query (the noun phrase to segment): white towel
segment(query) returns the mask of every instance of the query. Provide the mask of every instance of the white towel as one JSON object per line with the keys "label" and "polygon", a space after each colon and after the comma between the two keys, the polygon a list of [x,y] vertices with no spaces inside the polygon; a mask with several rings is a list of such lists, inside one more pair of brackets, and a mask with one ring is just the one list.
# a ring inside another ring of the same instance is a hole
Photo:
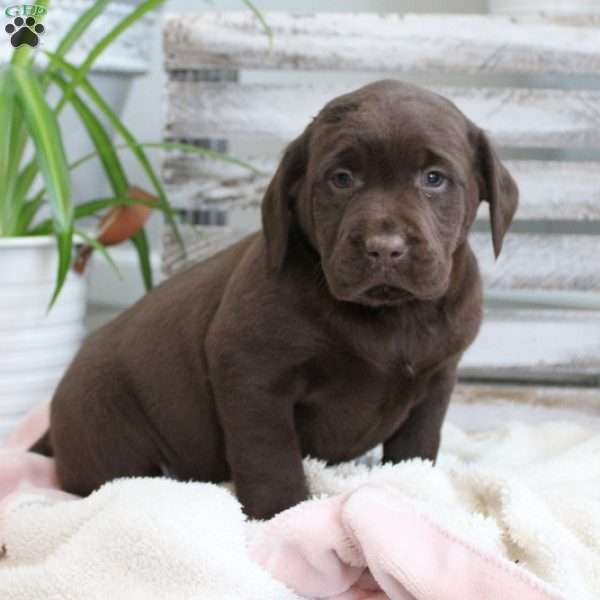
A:
{"label": "white towel", "polygon": [[[0,517],[0,544],[8,550],[0,562],[0,599],[5,600],[137,600],[235,599],[284,600],[299,598],[249,559],[245,548],[264,525],[246,522],[237,502],[226,489],[210,484],[176,482],[164,479],[128,479],[110,483],[87,499],[63,501],[32,493],[13,497]],[[450,424],[445,427],[441,455],[436,467],[419,459],[390,467],[350,463],[331,468],[310,458],[304,463],[311,491],[320,497],[348,492],[368,483],[386,483],[407,495],[438,522],[484,550],[520,563],[571,600],[597,600],[600,596],[600,435],[570,423],[511,424],[487,433],[466,434]]]}

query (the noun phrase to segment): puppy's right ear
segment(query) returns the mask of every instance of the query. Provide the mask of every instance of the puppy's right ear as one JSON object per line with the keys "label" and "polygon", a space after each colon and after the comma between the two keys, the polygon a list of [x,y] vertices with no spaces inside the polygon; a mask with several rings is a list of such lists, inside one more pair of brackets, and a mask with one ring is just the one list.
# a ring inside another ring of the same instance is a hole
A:
{"label": "puppy's right ear", "polygon": [[293,205],[306,172],[308,156],[309,127],[303,134],[288,145],[278,168],[267,189],[262,202],[262,217],[263,233],[266,241],[268,269],[272,272],[277,273],[281,271],[287,254],[289,235],[292,219]]}

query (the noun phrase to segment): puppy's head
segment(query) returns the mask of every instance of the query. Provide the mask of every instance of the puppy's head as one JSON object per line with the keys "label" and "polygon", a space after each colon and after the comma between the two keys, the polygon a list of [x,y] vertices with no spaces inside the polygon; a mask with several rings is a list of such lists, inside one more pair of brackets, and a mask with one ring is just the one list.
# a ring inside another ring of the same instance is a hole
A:
{"label": "puppy's head", "polygon": [[498,255],[517,206],[518,192],[513,179],[498,159],[485,134],[473,124],[449,101],[427,90],[385,79],[329,102],[299,138],[290,144],[266,193],[263,204],[263,225],[270,267],[277,272],[283,268],[287,257],[290,227],[298,227],[307,241],[319,255],[330,292],[337,299],[373,306],[392,305],[411,299],[435,299],[444,295],[449,287],[454,252],[465,240],[481,201],[489,203],[494,251]]}

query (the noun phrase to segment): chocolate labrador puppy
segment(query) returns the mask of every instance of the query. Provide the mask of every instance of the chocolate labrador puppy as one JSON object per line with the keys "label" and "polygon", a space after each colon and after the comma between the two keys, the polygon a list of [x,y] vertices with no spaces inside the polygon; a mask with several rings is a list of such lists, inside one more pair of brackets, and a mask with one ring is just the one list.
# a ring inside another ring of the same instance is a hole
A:
{"label": "chocolate labrador puppy", "polygon": [[217,482],[233,479],[247,515],[264,519],[305,499],[308,493],[301,458],[308,455],[333,463],[352,459],[383,442],[383,460],[394,462],[415,457],[436,459],[442,423],[456,378],[457,362],[478,332],[482,314],[482,295],[477,263],[466,238],[482,199],[489,204],[493,245],[497,255],[517,205],[518,193],[513,179],[499,161],[484,133],[444,98],[411,85],[385,79],[331,101],[288,148],[266,192],[262,209],[263,229],[168,281],[88,338],[60,384],[51,404],[51,428],[33,449],[55,457],[60,481],[65,489],[84,496],[115,477],[169,474],[179,479]]}

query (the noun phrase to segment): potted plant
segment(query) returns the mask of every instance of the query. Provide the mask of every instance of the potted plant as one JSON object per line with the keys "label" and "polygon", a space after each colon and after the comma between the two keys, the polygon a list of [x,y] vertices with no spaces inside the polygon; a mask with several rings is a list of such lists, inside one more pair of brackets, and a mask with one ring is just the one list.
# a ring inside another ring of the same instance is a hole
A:
{"label": "potted plant", "polygon": [[[147,13],[122,35],[116,38],[101,54],[92,66],[89,75],[104,99],[119,116],[130,102],[130,95],[137,85],[136,81],[151,72],[154,54],[153,47],[161,11],[155,10]],[[65,35],[84,10],[94,4],[97,0],[51,0],[41,23],[44,30],[40,35],[35,54],[37,63],[47,60],[42,50],[55,50]],[[85,31],[78,41],[72,46],[67,55],[69,62],[80,65],[94,45],[132,10],[132,5],[137,5],[140,0],[112,0]],[[68,157],[78,157],[93,151],[92,146],[87,136],[80,134],[78,117],[68,108],[59,115],[59,124],[63,133],[63,140]],[[90,188],[106,190],[105,176],[98,161],[91,161],[79,168],[72,178],[72,194],[75,199],[90,197]],[[16,14],[26,12],[20,2],[9,1],[3,4],[1,17],[5,19],[0,28],[0,64],[8,63],[14,48],[11,37],[24,34],[24,28],[8,33],[4,28],[14,26]],[[28,8],[27,12],[37,12],[35,2],[24,1]],[[56,100],[56,91],[50,90],[51,100]]]}
{"label": "potted plant", "polygon": [[[0,68],[0,438],[32,405],[49,399],[55,386],[77,349],[84,332],[85,290],[83,278],[71,269],[76,243],[84,243],[97,250],[110,262],[110,257],[103,243],[114,234],[97,238],[78,225],[80,221],[108,210],[125,212],[130,217],[128,233],[137,251],[141,273],[147,289],[153,286],[148,244],[143,226],[148,206],[163,211],[168,223],[177,231],[172,210],[162,185],[145,152],[145,147],[178,148],[246,165],[217,153],[182,144],[139,144],[87,77],[89,71],[102,52],[120,35],[150,11],[162,4],[164,0],[145,0],[138,5],[99,40],[78,65],[66,61],[67,53],[109,4],[109,0],[96,0],[71,26],[53,52],[43,52],[49,62],[42,68],[33,46],[24,43],[16,48],[9,63]],[[71,190],[71,174],[82,164],[95,158],[99,159],[112,191],[111,197],[90,199],[75,205]],[[72,162],[67,159],[58,117],[67,105],[74,110],[95,151]],[[126,149],[134,154],[151,183],[155,199],[136,191],[130,183],[118,155],[118,149]],[[48,0],[39,0],[34,24],[25,14],[18,23],[34,32],[40,30]],[[123,139],[123,145],[116,147],[99,116]],[[49,91],[59,91],[59,100],[51,105]]]}

